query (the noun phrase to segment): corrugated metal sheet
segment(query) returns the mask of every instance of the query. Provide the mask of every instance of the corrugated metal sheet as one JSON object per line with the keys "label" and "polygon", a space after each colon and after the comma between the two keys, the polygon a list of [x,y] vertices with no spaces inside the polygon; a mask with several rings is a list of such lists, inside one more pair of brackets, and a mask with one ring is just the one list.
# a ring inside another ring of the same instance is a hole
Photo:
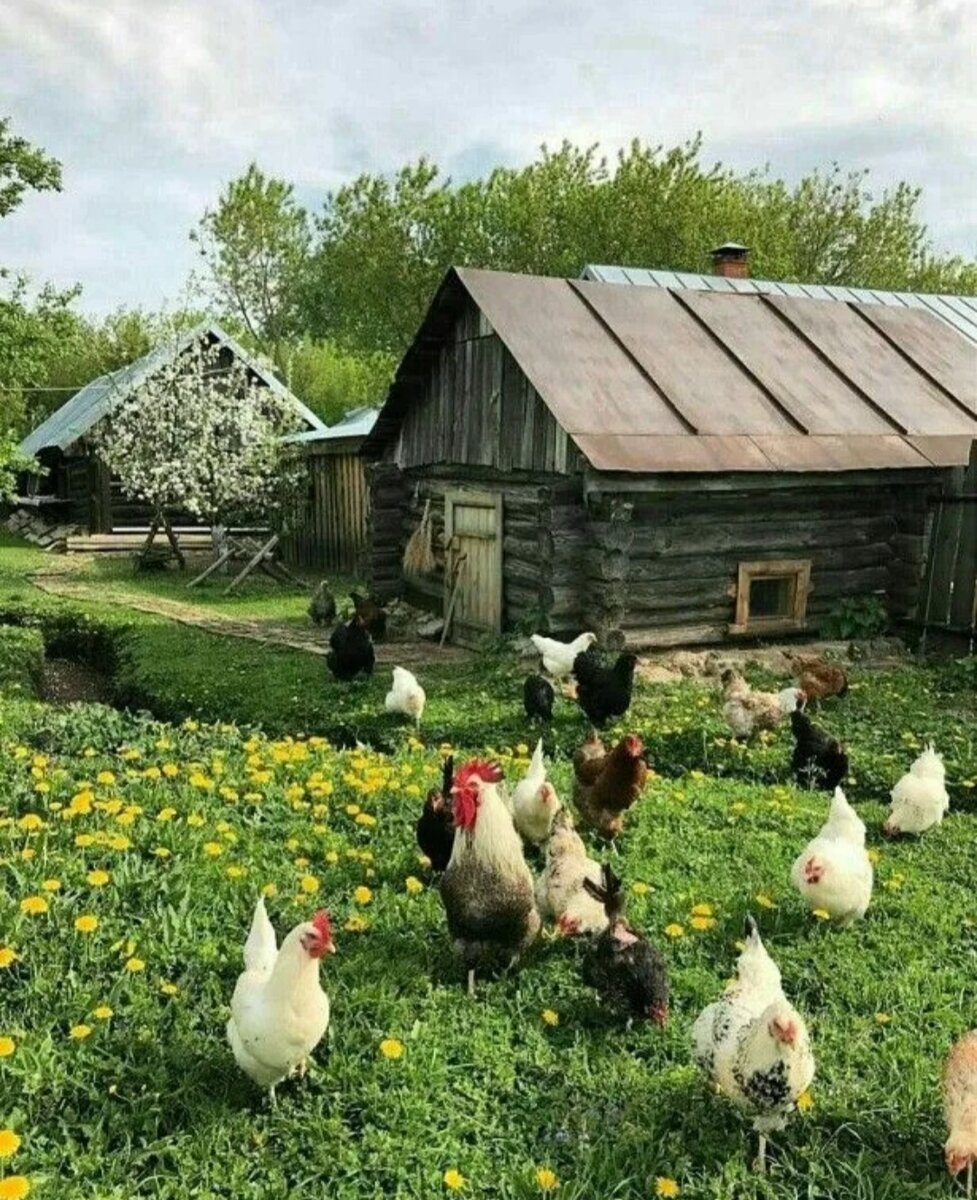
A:
{"label": "corrugated metal sheet", "polygon": [[339,439],[364,438],[370,434],[376,422],[379,410],[375,408],[359,408],[348,413],[332,426],[325,426],[289,436],[282,440],[288,443],[303,444]]}
{"label": "corrugated metal sheet", "polygon": [[582,279],[600,282],[667,288],[678,287],[697,291],[724,292],[732,289],[742,293],[767,294],[848,302],[871,303],[897,309],[919,308],[934,314],[973,343],[977,345],[977,298],[940,294],[894,292],[813,284],[799,284],[749,278],[733,280],[714,275],[663,271],[638,268],[594,264],[585,266]]}
{"label": "corrugated metal sheet", "polygon": [[33,455],[48,447],[66,449],[86,433],[118,403],[132,392],[163,365],[182,353],[203,337],[224,345],[276,394],[293,406],[304,421],[312,430],[325,429],[320,419],[288,390],[275,375],[245,351],[236,340],[215,324],[205,322],[174,342],[157,347],[142,358],[124,368],[97,378],[79,391],[27,436],[19,446],[23,453]]}
{"label": "corrugated metal sheet", "polygon": [[977,345],[947,333],[934,315],[907,309],[883,328],[864,316],[865,305],[768,293],[747,294],[633,287],[465,269],[456,274],[550,410],[596,469],[626,471],[819,471],[919,467],[966,462],[977,428]]}

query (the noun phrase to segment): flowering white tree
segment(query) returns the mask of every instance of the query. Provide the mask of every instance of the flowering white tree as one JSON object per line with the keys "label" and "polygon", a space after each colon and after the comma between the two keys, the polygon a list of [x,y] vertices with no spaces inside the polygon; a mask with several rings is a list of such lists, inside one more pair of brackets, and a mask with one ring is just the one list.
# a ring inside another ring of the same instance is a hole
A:
{"label": "flowering white tree", "polygon": [[268,388],[257,384],[244,364],[232,355],[228,362],[220,344],[208,345],[202,340],[182,354],[173,356],[129,395],[120,400],[95,431],[96,451],[129,496],[146,501],[153,509],[155,523],[169,529],[168,513],[187,512],[210,523],[214,533],[215,553],[220,551],[224,526],[236,516],[267,516],[284,502],[286,465],[280,438],[298,427],[297,415],[287,402]]}

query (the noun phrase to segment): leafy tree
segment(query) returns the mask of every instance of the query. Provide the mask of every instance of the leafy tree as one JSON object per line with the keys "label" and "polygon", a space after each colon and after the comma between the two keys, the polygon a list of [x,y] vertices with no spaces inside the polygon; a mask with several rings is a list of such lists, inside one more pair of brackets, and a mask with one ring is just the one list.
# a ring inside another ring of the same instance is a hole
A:
{"label": "leafy tree", "polygon": [[191,238],[197,245],[208,272],[208,294],[221,310],[233,313],[243,325],[257,348],[278,363],[285,339],[296,330],[298,285],[306,262],[310,237],[307,214],[295,201],[292,185],[263,174],[253,162],[242,177],[229,183],[214,209],[207,210]]}
{"label": "leafy tree", "polygon": [[49,364],[67,345],[80,340],[83,322],[70,306],[81,290],[77,287],[61,291],[48,284],[32,297],[26,278],[0,279],[0,408],[5,428],[22,429],[46,414],[48,402],[54,407],[67,397],[58,394],[33,390],[45,387]]}
{"label": "leafy tree", "polygon": [[18,438],[12,430],[0,429],[0,505],[15,495],[17,477],[19,473],[29,471],[36,473],[42,473],[36,461],[30,456],[22,454],[18,448]]}
{"label": "leafy tree", "polygon": [[215,530],[215,550],[224,525],[236,516],[269,513],[282,501],[282,476],[287,473],[280,437],[295,430],[298,423],[294,411],[269,389],[256,384],[240,360],[224,363],[220,345],[208,346],[201,341],[182,355],[173,357],[131,394],[121,399],[95,431],[93,440],[100,457],[119,480],[126,495],[149,502],[159,524],[173,511],[185,511],[208,521]]}
{"label": "leafy tree", "polygon": [[286,380],[289,388],[327,424],[332,424],[349,410],[366,406],[379,406],[384,398],[392,376],[395,363],[393,356],[381,352],[356,353],[345,350],[332,341],[316,342],[306,339],[289,348]]}
{"label": "leafy tree", "polygon": [[12,133],[9,118],[0,118],[0,218],[5,217],[21,204],[25,191],[61,190],[61,164],[50,157],[42,150],[33,146],[25,139]]}

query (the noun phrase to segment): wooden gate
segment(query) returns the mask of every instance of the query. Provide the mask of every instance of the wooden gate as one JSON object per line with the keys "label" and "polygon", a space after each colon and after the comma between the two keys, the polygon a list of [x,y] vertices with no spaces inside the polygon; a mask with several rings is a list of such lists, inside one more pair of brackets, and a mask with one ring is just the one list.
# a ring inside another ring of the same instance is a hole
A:
{"label": "wooden gate", "polygon": [[450,605],[456,574],[453,564],[458,563],[457,587],[452,614],[452,639],[462,644],[471,644],[487,633],[500,633],[502,628],[502,555],[503,549],[502,496],[490,493],[454,492],[445,496],[445,544],[449,549],[445,575],[445,613]]}
{"label": "wooden gate", "polygon": [[977,460],[964,472],[955,473],[953,484],[945,495],[936,501],[930,524],[928,561],[921,608],[922,623],[927,628],[971,634],[977,624]]}

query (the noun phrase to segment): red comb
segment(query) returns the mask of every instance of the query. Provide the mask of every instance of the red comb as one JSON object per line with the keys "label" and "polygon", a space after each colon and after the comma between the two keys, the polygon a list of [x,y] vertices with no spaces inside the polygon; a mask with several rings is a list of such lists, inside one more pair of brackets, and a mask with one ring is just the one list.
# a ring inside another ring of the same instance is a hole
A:
{"label": "red comb", "polygon": [[314,915],[311,922],[318,936],[323,942],[327,942],[331,941],[331,923],[329,913],[325,910],[318,910]]}
{"label": "red comb", "polygon": [[454,788],[463,787],[471,783],[473,779],[477,778],[484,782],[495,784],[501,782],[504,776],[499,764],[485,760],[473,759],[463,765],[456,774],[454,782]]}

